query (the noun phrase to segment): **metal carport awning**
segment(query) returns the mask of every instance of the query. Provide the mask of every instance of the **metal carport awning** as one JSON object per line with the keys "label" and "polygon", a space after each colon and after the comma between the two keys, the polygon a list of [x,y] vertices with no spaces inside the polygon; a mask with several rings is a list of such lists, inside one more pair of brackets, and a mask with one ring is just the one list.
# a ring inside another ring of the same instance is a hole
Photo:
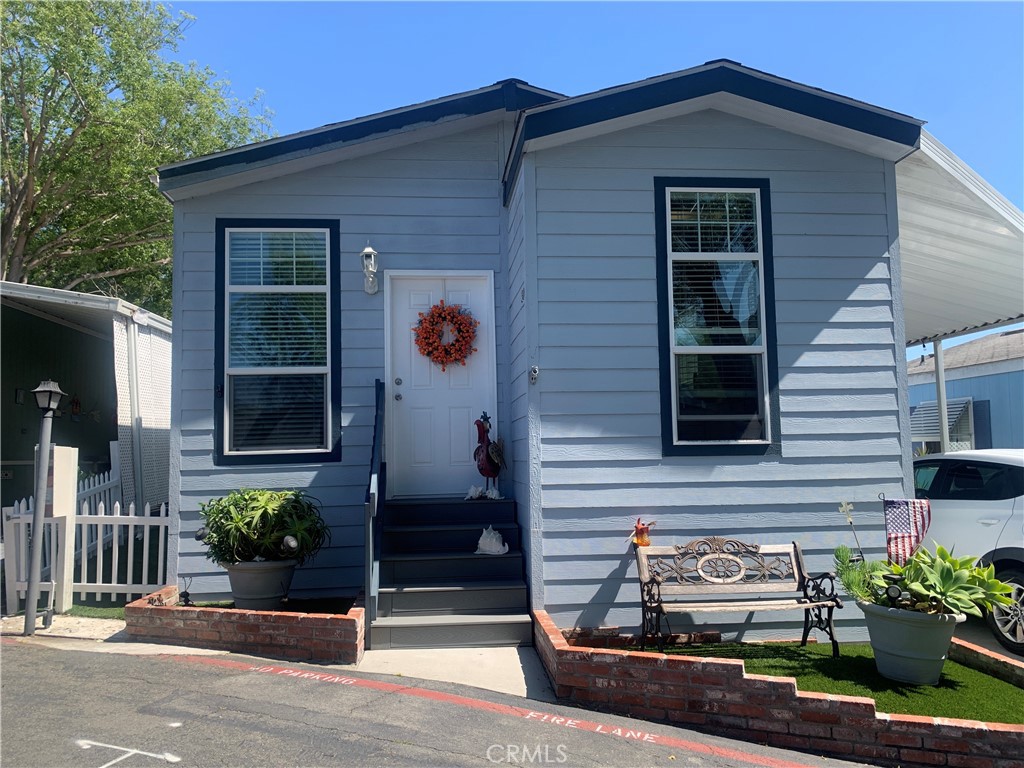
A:
{"label": "metal carport awning", "polygon": [[922,131],[919,150],[900,161],[895,167],[900,235],[900,252],[907,345],[922,344],[1024,320],[1024,215],[1021,211],[926,131]]}
{"label": "metal carport awning", "polygon": [[921,130],[920,149],[900,161],[896,167],[897,202],[900,231],[900,256],[902,291],[907,346],[933,342],[936,379],[935,419],[942,451],[949,450],[950,417],[963,411],[947,407],[942,347],[942,340],[972,332],[1007,325],[1024,319],[1024,213],[927,132]]}

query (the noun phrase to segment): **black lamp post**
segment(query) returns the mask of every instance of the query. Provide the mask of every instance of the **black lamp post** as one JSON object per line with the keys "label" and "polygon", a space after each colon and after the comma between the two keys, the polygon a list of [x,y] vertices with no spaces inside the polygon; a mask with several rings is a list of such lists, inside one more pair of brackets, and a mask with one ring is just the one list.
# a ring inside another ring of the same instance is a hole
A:
{"label": "black lamp post", "polygon": [[49,455],[53,415],[65,393],[61,391],[57,382],[45,379],[33,392],[36,402],[42,413],[36,470],[31,546],[29,558],[28,584],[26,598],[24,636],[31,636],[35,630],[36,613],[40,590],[41,568],[44,516],[46,501],[47,478],[49,473]]}

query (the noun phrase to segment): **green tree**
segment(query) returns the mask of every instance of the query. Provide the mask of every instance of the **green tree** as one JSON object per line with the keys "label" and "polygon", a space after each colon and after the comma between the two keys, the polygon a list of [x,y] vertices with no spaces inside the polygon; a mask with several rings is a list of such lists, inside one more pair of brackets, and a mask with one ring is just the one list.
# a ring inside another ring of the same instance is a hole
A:
{"label": "green tree", "polygon": [[0,278],[7,280],[119,296],[161,314],[170,314],[172,209],[151,180],[158,166],[270,137],[269,113],[260,106],[259,94],[244,104],[231,95],[230,86],[207,68],[168,60],[193,18],[183,13],[175,18],[163,5],[131,0],[72,2],[23,2],[4,0],[2,7],[2,131],[2,225],[0,229]]}

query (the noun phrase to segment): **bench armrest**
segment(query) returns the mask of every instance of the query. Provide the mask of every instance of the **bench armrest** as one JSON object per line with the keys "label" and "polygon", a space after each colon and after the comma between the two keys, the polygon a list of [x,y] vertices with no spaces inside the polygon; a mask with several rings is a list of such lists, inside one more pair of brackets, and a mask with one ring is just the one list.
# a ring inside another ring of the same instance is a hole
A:
{"label": "bench armrest", "polygon": [[803,586],[803,596],[805,600],[813,602],[828,601],[834,602],[837,608],[842,608],[843,604],[836,591],[834,574],[826,572],[815,576],[808,576]]}

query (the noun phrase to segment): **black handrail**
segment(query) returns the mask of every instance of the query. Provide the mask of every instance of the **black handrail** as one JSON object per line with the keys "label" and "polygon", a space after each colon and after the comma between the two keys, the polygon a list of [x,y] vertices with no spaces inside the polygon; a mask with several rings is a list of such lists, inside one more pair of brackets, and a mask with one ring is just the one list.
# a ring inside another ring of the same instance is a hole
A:
{"label": "black handrail", "polygon": [[[385,417],[385,392],[384,383],[378,379],[375,383],[375,414],[368,483],[364,502],[365,516],[365,554],[364,585],[365,617],[368,624],[376,619],[379,585],[379,567],[381,547],[381,518],[378,514],[378,506],[386,496],[386,464],[383,460]],[[367,648],[369,645],[369,633],[367,633]]]}
{"label": "black handrail", "polygon": [[365,499],[365,503],[371,503],[371,488],[374,476],[379,474],[382,463],[384,418],[384,383],[378,378],[375,382],[375,413],[370,462],[369,481]]}

